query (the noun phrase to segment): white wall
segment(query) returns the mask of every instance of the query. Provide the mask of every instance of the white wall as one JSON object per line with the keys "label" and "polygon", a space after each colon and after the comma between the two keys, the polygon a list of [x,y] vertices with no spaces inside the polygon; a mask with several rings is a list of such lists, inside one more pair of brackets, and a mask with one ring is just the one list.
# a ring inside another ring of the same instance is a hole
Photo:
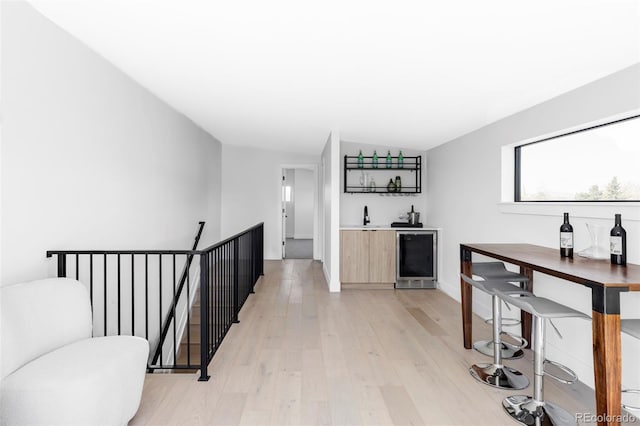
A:
{"label": "white wall", "polygon": [[[411,205],[414,205],[414,209],[421,214],[420,219],[422,223],[428,224],[427,212],[426,179],[426,152],[402,148],[403,156],[422,156],[422,193],[409,195],[405,194],[360,194],[344,193],[344,155],[357,156],[361,149],[364,156],[372,156],[375,149],[380,158],[379,163],[380,167],[379,171],[364,170],[370,176],[374,177],[377,188],[386,188],[390,178],[400,175],[403,185],[409,186],[414,184],[415,172],[392,170],[385,169],[385,160],[389,147],[385,146],[364,144],[342,141],[340,149],[340,225],[345,226],[362,225],[364,206],[367,205],[370,218],[372,225],[389,225],[395,221],[404,221],[398,217],[405,214],[411,210]],[[349,183],[359,182],[360,171],[349,171]],[[394,148],[390,150],[392,156],[398,156],[398,148]]]}
{"label": "white wall", "polygon": [[188,119],[175,111],[92,51],[22,2],[2,2],[2,85],[3,89],[2,120],[1,192],[2,214],[2,285],[44,277],[53,273],[53,261],[44,257],[47,249],[75,249],[190,248],[198,221],[207,221],[201,247],[220,239],[220,172],[221,144]]}
{"label": "white wall", "polygon": [[[625,207],[619,204],[606,206],[561,204],[557,205],[513,206],[501,204],[501,146],[581,125],[640,108],[640,64],[629,68],[509,117],[433,149],[428,152],[428,172],[429,222],[444,229],[445,238],[440,240],[444,255],[444,267],[440,274],[441,288],[459,301],[459,244],[465,242],[523,242],[556,248],[558,244],[558,232],[564,210],[570,212],[574,230],[576,251],[586,247],[590,244],[584,223],[591,222],[613,227],[613,212],[621,212],[628,237],[628,262],[640,264],[640,224],[637,213],[639,205]],[[593,386],[591,323],[575,319],[556,320],[556,324],[565,337],[561,341],[550,328],[548,358],[567,364],[575,370],[583,382]],[[589,314],[591,310],[590,289],[536,273],[535,290],[537,294],[548,297]],[[634,361],[640,357],[640,344],[625,335],[623,339],[623,384],[628,387],[640,387],[640,369]],[[622,317],[638,317],[640,310],[640,293],[625,293],[622,298]],[[490,307],[488,296],[474,292],[474,310],[484,317],[489,317]],[[580,161],[578,152],[570,161]]]}
{"label": "white wall", "polygon": [[294,238],[299,239],[309,239],[313,238],[314,206],[314,197],[315,193],[314,188],[314,175],[312,170],[300,169],[294,169],[295,178],[293,191],[295,208],[294,215]]}
{"label": "white wall", "polygon": [[221,228],[222,238],[228,237],[260,222],[265,222],[264,235],[264,249],[265,259],[282,259],[281,181],[283,165],[294,163],[318,164],[319,159],[318,155],[310,155],[253,148],[222,145],[222,194],[221,198],[222,214]]}
{"label": "white wall", "polygon": [[322,153],[323,186],[322,191],[323,202],[322,203],[323,209],[322,216],[324,239],[323,250],[323,271],[331,292],[340,292],[339,269],[340,243],[339,234],[340,192],[339,184],[340,164],[339,152],[340,150],[340,143],[339,132],[334,130],[329,136]]}

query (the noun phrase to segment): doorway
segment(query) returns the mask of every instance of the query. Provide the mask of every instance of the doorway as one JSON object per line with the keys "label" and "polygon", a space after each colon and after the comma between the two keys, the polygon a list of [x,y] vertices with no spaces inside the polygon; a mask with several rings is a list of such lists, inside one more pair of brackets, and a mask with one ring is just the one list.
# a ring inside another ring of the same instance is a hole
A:
{"label": "doorway", "polygon": [[313,169],[294,167],[282,168],[282,259],[314,259],[315,207],[315,175]]}

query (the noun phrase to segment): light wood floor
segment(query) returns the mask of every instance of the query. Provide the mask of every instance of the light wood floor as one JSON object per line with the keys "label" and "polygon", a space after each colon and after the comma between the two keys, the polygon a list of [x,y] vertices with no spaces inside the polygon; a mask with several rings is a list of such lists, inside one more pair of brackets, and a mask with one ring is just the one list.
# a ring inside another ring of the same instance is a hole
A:
{"label": "light wood floor", "polygon": [[[147,375],[140,409],[130,424],[137,425],[422,425],[516,425],[503,412],[500,401],[509,394],[478,383],[467,372],[471,363],[491,361],[477,352],[463,349],[461,333],[460,305],[439,290],[347,290],[337,294],[329,294],[319,263],[307,260],[266,261],[265,273],[242,309],[240,323],[233,326],[209,367],[210,382],[197,382],[196,376],[183,374],[159,374]],[[585,385],[567,386],[545,379],[545,396],[572,412],[594,413],[593,395]],[[506,363],[519,369],[532,379],[531,353],[527,352],[526,358]],[[491,330],[478,318],[474,318],[474,337],[487,338]],[[531,394],[531,387],[523,393]]]}

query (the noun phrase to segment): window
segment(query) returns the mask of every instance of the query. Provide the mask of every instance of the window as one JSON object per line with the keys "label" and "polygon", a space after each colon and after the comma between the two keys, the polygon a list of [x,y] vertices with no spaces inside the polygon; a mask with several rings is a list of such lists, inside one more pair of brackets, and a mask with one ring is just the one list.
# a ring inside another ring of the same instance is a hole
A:
{"label": "window", "polygon": [[640,115],[628,118],[515,147],[515,202],[541,201],[640,201]]}
{"label": "window", "polygon": [[290,186],[283,186],[282,189],[282,201],[287,202],[291,202],[291,191],[292,187]]}

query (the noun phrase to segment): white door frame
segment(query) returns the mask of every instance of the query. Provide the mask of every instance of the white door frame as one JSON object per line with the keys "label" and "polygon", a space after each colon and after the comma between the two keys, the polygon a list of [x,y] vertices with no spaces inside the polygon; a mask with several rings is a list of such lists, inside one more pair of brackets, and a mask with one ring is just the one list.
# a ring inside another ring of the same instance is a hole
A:
{"label": "white door frame", "polygon": [[281,258],[285,259],[286,255],[286,222],[287,214],[285,192],[286,184],[285,173],[285,169],[282,169],[281,195],[281,254]]}
{"label": "white door frame", "polygon": [[[302,169],[311,170],[313,173],[314,190],[313,205],[313,259],[316,260],[320,259],[320,239],[318,226],[319,222],[318,212],[320,204],[319,205],[318,174],[318,164],[314,163],[287,163],[280,166],[281,170],[280,179],[284,176],[285,169]],[[280,226],[280,235],[285,235],[285,229],[282,229],[283,225],[282,214],[282,200],[280,200],[279,204],[278,214]]]}

